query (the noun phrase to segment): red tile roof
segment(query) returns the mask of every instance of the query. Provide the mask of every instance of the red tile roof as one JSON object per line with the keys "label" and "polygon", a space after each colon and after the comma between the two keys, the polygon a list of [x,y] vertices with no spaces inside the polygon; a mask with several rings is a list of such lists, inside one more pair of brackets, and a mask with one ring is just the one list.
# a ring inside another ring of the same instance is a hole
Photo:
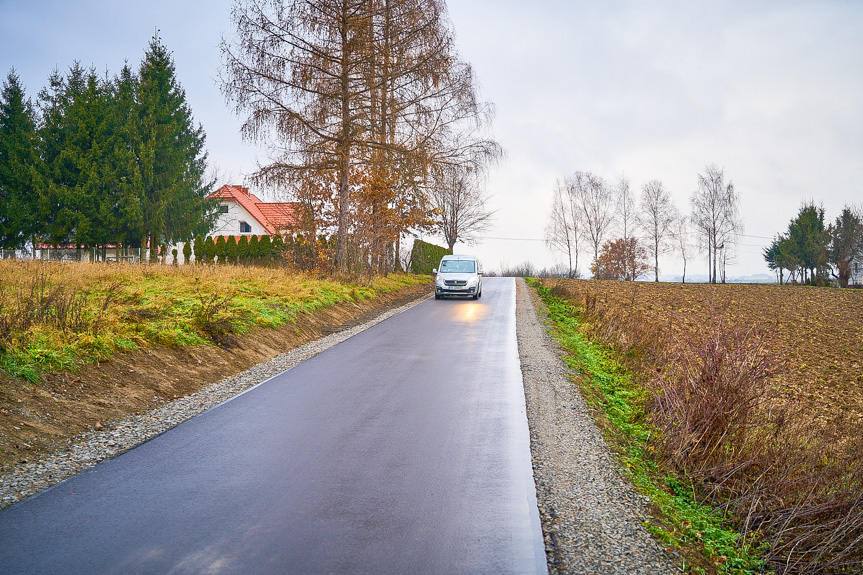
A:
{"label": "red tile roof", "polygon": [[278,231],[289,229],[297,224],[299,211],[297,204],[286,202],[276,203],[264,202],[250,192],[247,187],[232,185],[224,185],[209,196],[211,198],[236,201],[254,218],[261,224],[270,235],[274,235]]}

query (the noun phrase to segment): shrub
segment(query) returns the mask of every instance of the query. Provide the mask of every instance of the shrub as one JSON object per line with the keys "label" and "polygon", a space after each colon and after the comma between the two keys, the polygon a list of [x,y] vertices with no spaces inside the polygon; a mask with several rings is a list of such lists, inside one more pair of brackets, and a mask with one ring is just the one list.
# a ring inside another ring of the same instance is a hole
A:
{"label": "shrub", "polygon": [[215,255],[219,264],[224,264],[226,259],[226,242],[224,236],[219,235],[215,243]]}
{"label": "shrub", "polygon": [[236,263],[237,259],[237,243],[236,239],[233,235],[228,237],[225,248],[226,259],[228,263]]}
{"label": "shrub", "polygon": [[431,274],[433,269],[437,267],[441,259],[445,255],[452,255],[452,250],[423,241],[419,239],[415,239],[411,253],[411,272],[417,274]]}
{"label": "shrub", "polygon": [[259,259],[260,261],[268,263],[272,260],[272,248],[273,246],[269,236],[267,235],[261,235],[258,245]]}
{"label": "shrub", "polygon": [[257,235],[252,235],[249,240],[248,254],[248,258],[250,262],[255,262],[259,261],[260,257],[259,246],[259,240]]}
{"label": "shrub", "polygon": [[193,250],[195,258],[196,265],[200,265],[204,263],[204,242],[201,235],[197,235],[194,240]]}
{"label": "shrub", "polygon": [[237,246],[237,259],[239,263],[247,263],[249,256],[249,241],[247,236],[241,236]]}
{"label": "shrub", "polygon": [[209,264],[213,263],[213,261],[215,254],[215,243],[212,236],[208,236],[205,242],[204,247],[204,259],[205,263]]}
{"label": "shrub", "polygon": [[184,257],[183,264],[187,266],[190,262],[192,251],[192,245],[190,241],[185,241],[183,248],[183,255]]}

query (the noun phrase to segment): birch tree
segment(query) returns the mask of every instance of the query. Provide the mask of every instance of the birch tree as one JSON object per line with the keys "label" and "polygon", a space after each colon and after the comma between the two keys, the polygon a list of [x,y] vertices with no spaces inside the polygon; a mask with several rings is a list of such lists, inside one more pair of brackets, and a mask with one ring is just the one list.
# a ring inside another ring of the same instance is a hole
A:
{"label": "birch tree", "polygon": [[[617,218],[620,230],[621,237],[624,241],[624,245],[629,246],[629,239],[635,235],[639,221],[636,201],[631,190],[629,180],[623,175],[621,175],[614,189]],[[630,277],[631,275],[626,267],[630,264],[631,258],[625,258],[622,260],[624,268],[624,277]]]}
{"label": "birch tree", "polygon": [[601,269],[599,259],[600,249],[611,230],[615,221],[614,214],[614,198],[607,185],[602,178],[591,173],[578,171],[567,179],[567,186],[573,188],[583,225],[583,235],[593,248],[594,255],[595,279],[601,277]]}
{"label": "birch tree", "polygon": [[659,256],[671,249],[672,227],[677,218],[677,210],[668,192],[660,180],[652,180],[642,186],[641,205],[641,220],[648,242],[648,250],[653,260],[655,282],[659,282]]}
{"label": "birch tree", "polygon": [[739,197],[732,182],[725,183],[724,171],[714,165],[708,165],[705,169],[705,174],[698,174],[698,190],[691,196],[692,222],[699,234],[700,245],[707,250],[710,282],[716,283],[720,257],[725,262],[735,243],[739,234],[742,230],[742,223],[739,217]]}
{"label": "birch tree", "polygon": [[567,278],[579,278],[578,266],[580,222],[580,213],[573,188],[558,180],[554,190],[552,205],[546,230],[545,242],[548,248],[561,253],[567,257]]}

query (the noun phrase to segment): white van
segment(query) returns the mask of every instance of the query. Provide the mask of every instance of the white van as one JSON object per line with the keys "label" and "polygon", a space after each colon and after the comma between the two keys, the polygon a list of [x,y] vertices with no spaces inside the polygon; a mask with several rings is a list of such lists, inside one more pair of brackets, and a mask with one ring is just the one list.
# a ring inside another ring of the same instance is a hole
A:
{"label": "white van", "polygon": [[442,258],[439,268],[432,271],[436,274],[435,285],[435,299],[441,299],[442,297],[460,295],[471,296],[474,300],[482,296],[482,272],[477,259],[473,256],[446,255]]}

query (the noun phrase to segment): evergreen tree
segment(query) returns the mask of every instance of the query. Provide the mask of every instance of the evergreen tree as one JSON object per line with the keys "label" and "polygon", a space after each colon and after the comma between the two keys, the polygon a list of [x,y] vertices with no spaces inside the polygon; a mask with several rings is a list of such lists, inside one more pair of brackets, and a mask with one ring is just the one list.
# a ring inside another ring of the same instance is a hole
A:
{"label": "evergreen tree", "polygon": [[225,237],[220,235],[216,240],[215,251],[215,255],[218,259],[218,264],[224,264],[226,259],[226,244]]}
{"label": "evergreen tree", "polygon": [[235,264],[237,261],[237,242],[235,237],[232,235],[227,238],[226,244],[226,259],[228,263]]}
{"label": "evergreen tree", "polygon": [[13,68],[9,73],[0,93],[0,249],[19,249],[38,231],[36,210],[38,205],[38,149],[33,106],[27,98],[19,78]]}
{"label": "evergreen tree", "polygon": [[249,256],[249,241],[247,236],[241,236],[237,246],[237,259],[239,263],[243,264],[247,263]]}
{"label": "evergreen tree", "polygon": [[127,63],[110,85],[108,109],[109,121],[107,152],[110,157],[107,163],[104,176],[105,184],[101,205],[101,220],[105,226],[105,241],[116,243],[118,251],[120,244],[133,245],[138,243],[143,233],[143,215],[141,204],[143,184],[135,150],[139,139],[137,103],[135,100],[138,80]]}
{"label": "evergreen tree", "polygon": [[184,244],[182,252],[183,252],[184,259],[183,264],[186,265],[189,265],[192,252],[192,247],[191,242],[187,241]]}
{"label": "evergreen tree", "polygon": [[259,240],[258,247],[259,259],[265,263],[269,263],[272,259],[272,243],[270,239],[269,235],[262,235]]}
{"label": "evergreen tree", "polygon": [[204,247],[204,260],[206,264],[212,264],[215,253],[215,243],[212,236],[208,236],[205,242]]}
{"label": "evergreen tree", "polygon": [[248,253],[248,258],[250,262],[258,262],[260,258],[259,248],[259,240],[257,235],[252,235],[249,240]]}
{"label": "evergreen tree", "polygon": [[157,35],[151,41],[140,68],[137,94],[140,132],[139,147],[137,151],[143,185],[141,201],[144,227],[143,235],[171,242],[208,230],[217,215],[217,204],[205,199],[213,184],[205,181],[206,155],[204,148],[205,135],[202,127],[194,125],[191,111],[185,100],[185,93],[176,79],[173,58]]}
{"label": "evergreen tree", "polygon": [[193,246],[193,250],[195,258],[195,264],[198,265],[204,263],[204,241],[199,233],[195,237]]}
{"label": "evergreen tree", "polygon": [[[84,69],[76,61],[64,78],[57,69],[49,76],[48,85],[39,92],[39,105],[42,116],[39,138],[44,180],[39,205],[38,217],[47,240],[54,245],[77,243],[76,231],[81,217],[76,189],[87,174],[82,175],[81,145],[82,139],[79,133],[82,96],[86,82]],[[80,231],[83,236],[87,234],[86,225]]]}

